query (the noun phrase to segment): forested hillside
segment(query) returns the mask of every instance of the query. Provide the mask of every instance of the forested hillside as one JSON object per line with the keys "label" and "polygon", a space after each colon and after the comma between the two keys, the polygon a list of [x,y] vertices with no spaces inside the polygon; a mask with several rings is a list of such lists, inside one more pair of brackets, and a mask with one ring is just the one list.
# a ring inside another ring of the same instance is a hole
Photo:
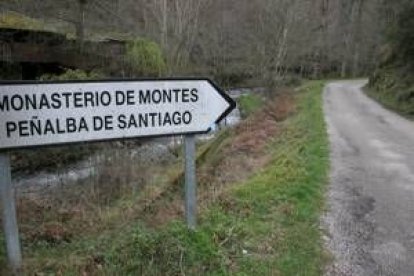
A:
{"label": "forested hillside", "polygon": [[156,42],[162,50],[169,69],[163,74],[174,75],[210,75],[223,84],[231,84],[247,82],[275,84],[297,77],[317,78],[322,77],[343,77],[367,75],[375,68],[382,30],[387,23],[384,8],[387,2],[383,0],[227,0],[119,0],[115,1],[79,0],[40,1],[18,0],[7,0],[0,3],[0,7],[3,12],[17,12],[38,19],[46,26],[51,26],[79,40],[106,38],[145,38]]}
{"label": "forested hillside", "polygon": [[371,89],[368,93],[385,105],[398,111],[408,116],[414,116],[414,21],[414,3],[411,1],[396,1],[389,5],[393,8],[390,9],[392,20],[386,30],[387,35],[385,44],[383,46],[381,56],[381,62],[378,68],[370,80],[370,85]]}

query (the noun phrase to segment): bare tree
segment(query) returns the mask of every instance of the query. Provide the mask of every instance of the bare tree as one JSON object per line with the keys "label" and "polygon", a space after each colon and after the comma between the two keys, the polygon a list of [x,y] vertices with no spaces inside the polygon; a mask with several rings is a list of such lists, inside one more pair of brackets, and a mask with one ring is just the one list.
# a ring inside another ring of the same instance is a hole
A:
{"label": "bare tree", "polygon": [[4,0],[0,5],[35,17],[54,18],[70,23],[73,27],[81,45],[88,34],[99,32],[125,32],[135,36],[148,38],[159,43],[163,49],[171,74],[194,73],[212,74],[218,76],[237,75],[264,80],[269,83],[279,83],[287,74],[296,73],[315,78],[326,74],[357,75],[369,72],[376,60],[375,56],[381,37],[380,30],[393,16],[400,5],[383,0],[214,0],[119,0],[115,1],[103,0],[47,0],[34,2],[29,0]]}

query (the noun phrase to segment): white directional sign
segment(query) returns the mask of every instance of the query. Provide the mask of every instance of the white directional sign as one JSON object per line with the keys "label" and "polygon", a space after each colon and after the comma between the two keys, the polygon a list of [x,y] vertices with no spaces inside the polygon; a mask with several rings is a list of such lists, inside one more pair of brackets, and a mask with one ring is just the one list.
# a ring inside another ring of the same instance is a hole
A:
{"label": "white directional sign", "polygon": [[137,80],[42,83],[30,83],[0,84],[0,149],[67,143],[150,136],[201,133],[209,131],[210,127],[226,116],[235,106],[234,101],[213,84],[210,80],[176,80]]}

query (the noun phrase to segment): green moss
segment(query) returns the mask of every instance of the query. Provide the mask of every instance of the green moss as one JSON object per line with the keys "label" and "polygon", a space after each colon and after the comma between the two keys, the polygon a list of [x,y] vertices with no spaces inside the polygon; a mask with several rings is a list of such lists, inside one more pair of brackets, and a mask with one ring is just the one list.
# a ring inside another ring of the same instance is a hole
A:
{"label": "green moss", "polygon": [[33,30],[44,30],[45,27],[43,23],[39,20],[34,19],[26,16],[25,15],[13,12],[8,12],[0,14],[0,28],[26,29]]}

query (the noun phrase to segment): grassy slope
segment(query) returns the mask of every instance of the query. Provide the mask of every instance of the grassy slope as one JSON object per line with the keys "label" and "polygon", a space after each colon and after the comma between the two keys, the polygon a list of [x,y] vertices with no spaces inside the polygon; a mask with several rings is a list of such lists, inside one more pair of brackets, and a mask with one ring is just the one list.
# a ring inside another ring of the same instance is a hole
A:
{"label": "grassy slope", "polygon": [[242,117],[245,118],[259,109],[263,104],[263,99],[259,95],[253,94],[248,94],[240,97],[239,96],[238,102],[241,112]]}
{"label": "grassy slope", "polygon": [[397,94],[395,90],[391,90],[383,91],[370,87],[365,87],[365,91],[368,96],[377,101],[384,107],[394,111],[405,117],[410,119],[414,119],[414,100],[411,100],[412,103],[405,101],[400,101],[396,95]]}
{"label": "grassy slope", "polygon": [[55,247],[47,244],[36,244],[27,249],[31,256],[26,256],[27,271],[58,272],[65,275],[78,275],[85,272],[97,275],[176,275],[180,274],[195,275],[203,274],[214,275],[320,275],[326,258],[323,249],[319,226],[319,219],[323,206],[323,196],[328,167],[328,142],[323,118],[321,92],[323,83],[315,82],[303,88],[297,96],[298,112],[283,123],[282,133],[267,146],[272,155],[271,162],[247,181],[227,190],[218,201],[203,212],[196,232],[189,232],[183,223],[178,221],[170,223],[155,231],[146,227],[142,224],[132,223],[115,231],[104,231],[97,236],[84,238],[68,244],[63,244]]}
{"label": "grassy slope", "polygon": [[243,186],[235,191],[237,207],[228,215],[238,217],[242,209],[251,209],[248,216],[242,218],[249,233],[245,242],[249,254],[241,259],[240,271],[250,274],[257,273],[275,274],[279,272],[284,275],[320,275],[324,256],[320,242],[319,217],[323,202],[323,193],[328,165],[328,154],[326,133],[323,119],[322,104],[320,94],[321,84],[315,84],[306,88],[309,92],[300,96],[300,111],[297,116],[289,121],[281,138],[271,146],[274,153],[274,160],[271,165]]}
{"label": "grassy slope", "polygon": [[368,86],[365,90],[367,95],[376,100],[385,107],[395,111],[404,116],[409,118],[414,119],[414,78],[408,69],[394,65],[386,67],[386,66],[377,70],[371,78]]}

